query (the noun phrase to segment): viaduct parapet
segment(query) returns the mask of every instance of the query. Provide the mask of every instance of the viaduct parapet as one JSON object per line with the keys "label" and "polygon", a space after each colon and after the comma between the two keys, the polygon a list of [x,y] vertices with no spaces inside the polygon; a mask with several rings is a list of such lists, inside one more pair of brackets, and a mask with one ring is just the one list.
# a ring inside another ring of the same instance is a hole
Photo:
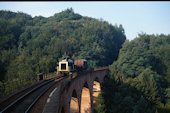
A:
{"label": "viaduct parapet", "polygon": [[105,77],[108,77],[109,73],[108,67],[106,67],[104,68],[95,69],[92,71],[88,71],[81,73],[80,73],[75,76],[69,77],[57,87],[52,91],[47,100],[47,102],[43,111],[43,113],[93,113],[93,109],[95,105],[95,99],[98,95],[101,89],[100,86],[103,81],[104,81]]}

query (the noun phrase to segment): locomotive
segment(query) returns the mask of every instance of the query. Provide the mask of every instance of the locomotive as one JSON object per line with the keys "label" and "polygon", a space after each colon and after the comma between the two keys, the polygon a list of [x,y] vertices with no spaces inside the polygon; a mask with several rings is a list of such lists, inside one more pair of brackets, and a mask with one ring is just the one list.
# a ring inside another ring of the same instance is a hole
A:
{"label": "locomotive", "polygon": [[86,59],[75,59],[77,60],[69,59],[64,59],[60,61],[59,62],[57,68],[57,74],[62,75],[69,75],[73,73],[74,72],[79,72],[87,69],[88,68],[87,61]]}

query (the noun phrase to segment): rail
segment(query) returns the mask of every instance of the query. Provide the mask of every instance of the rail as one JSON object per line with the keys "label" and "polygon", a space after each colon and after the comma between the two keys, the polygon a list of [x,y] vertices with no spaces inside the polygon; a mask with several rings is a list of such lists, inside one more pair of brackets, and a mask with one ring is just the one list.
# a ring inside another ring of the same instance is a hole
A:
{"label": "rail", "polygon": [[47,81],[42,84],[41,85],[34,88],[22,96],[20,97],[16,100],[6,107],[1,111],[0,112],[1,113],[3,113],[10,110],[10,108],[12,108],[13,107],[25,97],[27,96],[39,88],[52,81],[50,80],[48,81]]}
{"label": "rail", "polygon": [[[54,80],[57,79],[64,79],[64,77],[56,77],[54,78],[49,80],[45,80],[44,83],[41,84],[35,87],[20,97],[8,105],[0,111],[0,113],[4,113],[14,111],[18,111],[16,110],[18,106],[18,109],[22,107],[19,106],[22,106],[22,102],[24,102],[24,98],[26,100],[28,98],[34,98],[32,102],[29,103],[29,105],[25,106],[26,107],[21,109],[25,109],[20,111],[24,111],[26,113],[31,109],[33,105],[37,102],[42,95],[55,84]],[[31,94],[35,96],[31,97]],[[38,92],[37,93],[37,94],[34,93]],[[27,103],[28,105],[28,102]]]}
{"label": "rail", "polygon": [[[41,97],[52,87],[55,83],[53,83],[50,85],[42,92],[40,94],[30,105],[25,112],[26,113],[28,113],[34,105],[40,98]],[[58,79],[60,81],[66,77],[62,76],[58,78],[59,77],[55,78]]]}

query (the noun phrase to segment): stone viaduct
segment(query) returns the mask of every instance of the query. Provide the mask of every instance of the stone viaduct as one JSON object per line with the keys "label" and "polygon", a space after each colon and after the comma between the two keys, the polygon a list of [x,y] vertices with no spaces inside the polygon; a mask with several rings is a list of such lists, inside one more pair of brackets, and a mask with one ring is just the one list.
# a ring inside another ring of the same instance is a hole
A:
{"label": "stone viaduct", "polygon": [[104,68],[96,69],[92,71],[87,71],[83,73],[79,73],[78,75],[71,76],[73,77],[71,78],[68,77],[66,81],[65,79],[63,83],[62,81],[59,86],[54,89],[49,96],[49,97],[47,100],[47,102],[43,111],[43,113],[93,113],[93,109],[95,106],[95,99],[93,98],[97,97],[100,91],[100,84],[104,81],[105,77],[108,77],[109,73],[109,71],[107,67]]}

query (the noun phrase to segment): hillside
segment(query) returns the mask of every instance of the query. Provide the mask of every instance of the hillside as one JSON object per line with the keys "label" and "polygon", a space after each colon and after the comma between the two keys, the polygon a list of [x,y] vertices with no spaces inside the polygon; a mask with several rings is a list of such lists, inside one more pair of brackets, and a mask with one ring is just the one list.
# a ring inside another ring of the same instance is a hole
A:
{"label": "hillside", "polygon": [[121,49],[120,50],[118,58],[110,67],[110,74],[112,79],[107,80],[102,87],[102,92],[98,99],[98,106],[103,105],[97,109],[98,113],[156,113],[170,113],[170,35],[165,35],[163,34],[159,35],[155,35],[139,34],[138,38],[131,41],[126,40]]}
{"label": "hillside", "polygon": [[81,16],[80,14],[74,13],[73,8],[67,9],[50,17],[46,18],[41,16],[31,17],[30,15],[20,12],[16,13],[9,11],[0,11],[0,75],[0,96],[3,96],[7,94],[28,84],[35,82],[37,72],[38,73],[46,73],[53,72],[59,59],[66,57],[75,58],[83,58],[88,60],[88,64],[92,67],[101,66],[106,66],[112,64],[113,61],[117,59],[119,50],[126,39],[124,30],[122,25],[118,26],[114,26],[105,21],[100,20],[88,17]]}

